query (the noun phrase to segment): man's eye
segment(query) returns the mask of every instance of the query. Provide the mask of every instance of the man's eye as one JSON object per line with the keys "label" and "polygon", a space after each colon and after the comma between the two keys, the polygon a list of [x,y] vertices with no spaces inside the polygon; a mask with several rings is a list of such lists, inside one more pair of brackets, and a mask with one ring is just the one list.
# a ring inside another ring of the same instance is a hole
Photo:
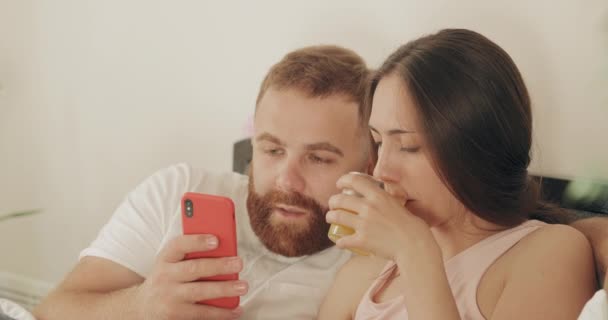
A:
{"label": "man's eye", "polygon": [[329,164],[333,163],[333,160],[324,158],[322,157],[316,156],[318,155],[311,154],[309,157],[312,162],[322,164]]}
{"label": "man's eye", "polygon": [[264,152],[269,155],[274,156],[278,156],[283,154],[283,150],[278,148],[272,148],[270,149],[265,149]]}
{"label": "man's eye", "polygon": [[418,146],[416,147],[401,147],[401,151],[410,153],[414,153],[420,150],[420,147]]}

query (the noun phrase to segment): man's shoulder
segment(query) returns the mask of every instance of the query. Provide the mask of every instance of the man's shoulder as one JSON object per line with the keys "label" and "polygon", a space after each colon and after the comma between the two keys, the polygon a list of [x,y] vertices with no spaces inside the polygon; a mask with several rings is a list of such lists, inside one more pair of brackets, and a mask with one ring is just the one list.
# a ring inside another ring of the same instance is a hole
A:
{"label": "man's shoulder", "polygon": [[150,182],[168,188],[174,188],[188,192],[196,192],[220,195],[230,195],[235,192],[241,192],[242,189],[246,189],[248,181],[248,177],[244,175],[233,172],[224,171],[224,172],[210,170],[200,167],[194,166],[188,163],[180,162],[169,166],[159,170],[149,178]]}
{"label": "man's shoulder", "polygon": [[178,165],[186,168],[187,166],[192,187],[189,191],[229,196],[235,193],[241,193],[247,190],[248,181],[248,177],[238,173],[227,171],[215,171],[193,166],[183,163]]}

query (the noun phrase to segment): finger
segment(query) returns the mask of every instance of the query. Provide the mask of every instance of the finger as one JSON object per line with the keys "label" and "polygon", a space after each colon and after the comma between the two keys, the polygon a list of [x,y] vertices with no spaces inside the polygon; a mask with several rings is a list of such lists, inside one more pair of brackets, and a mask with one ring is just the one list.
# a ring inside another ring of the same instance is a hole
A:
{"label": "finger", "polygon": [[237,319],[241,316],[243,312],[241,307],[232,310],[205,305],[195,304],[183,304],[168,311],[167,318],[173,320],[208,320],[206,319],[220,320]]}
{"label": "finger", "polygon": [[363,244],[360,238],[355,234],[351,235],[345,236],[336,241],[336,245],[338,248],[345,249],[359,249],[365,251],[369,251]]}
{"label": "finger", "polygon": [[337,224],[348,227],[356,231],[358,225],[361,218],[354,214],[350,212],[342,210],[330,210],[326,215],[326,220],[328,223]]}
{"label": "finger", "polygon": [[186,260],[171,264],[169,267],[170,268],[169,273],[172,279],[181,282],[188,282],[197,280],[201,278],[205,278],[220,275],[225,275],[239,273],[243,267],[243,261],[238,257],[230,257],[228,258],[203,258]]}
{"label": "finger", "polygon": [[247,282],[243,281],[196,281],[179,285],[177,294],[181,301],[193,303],[201,301],[219,298],[242,296],[246,294],[249,288]]}
{"label": "finger", "polygon": [[217,248],[219,243],[217,237],[210,235],[183,235],[175,238],[168,243],[159,254],[160,259],[165,262],[177,262],[183,260],[187,253],[209,251]]}
{"label": "finger", "polygon": [[331,196],[328,202],[329,208],[332,210],[342,209],[354,212],[358,214],[365,210],[367,206],[367,200],[364,199],[358,196],[351,195],[345,194],[337,194],[332,196]]}
{"label": "finger", "polygon": [[380,181],[371,176],[356,172],[352,172],[343,176],[338,180],[336,184],[339,189],[343,189],[348,188],[353,190],[361,194],[364,198],[371,199],[385,193],[383,190],[383,182]]}

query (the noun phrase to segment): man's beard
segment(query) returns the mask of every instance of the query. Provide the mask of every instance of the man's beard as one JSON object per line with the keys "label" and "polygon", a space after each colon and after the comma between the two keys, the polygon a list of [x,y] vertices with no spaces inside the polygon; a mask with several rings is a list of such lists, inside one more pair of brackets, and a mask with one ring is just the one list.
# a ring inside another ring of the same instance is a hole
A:
{"label": "man's beard", "polygon": [[[266,248],[275,253],[289,257],[295,257],[317,253],[333,245],[327,235],[329,227],[325,220],[325,215],[328,210],[313,199],[296,192],[288,193],[276,190],[269,191],[264,195],[257,194],[254,187],[252,174],[250,174],[247,202],[247,207],[251,225],[254,232],[262,242]],[[276,212],[278,204],[297,207],[306,210],[306,223],[291,224],[282,222],[277,222],[272,219],[273,211]]]}

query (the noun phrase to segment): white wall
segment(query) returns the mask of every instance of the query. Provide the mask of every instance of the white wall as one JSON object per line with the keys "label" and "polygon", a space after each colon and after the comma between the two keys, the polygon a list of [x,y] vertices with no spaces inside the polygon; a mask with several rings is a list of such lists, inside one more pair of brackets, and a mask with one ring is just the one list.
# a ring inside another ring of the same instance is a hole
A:
{"label": "white wall", "polygon": [[608,55],[608,3],[604,0],[560,1],[436,1],[261,1],[39,0],[0,0],[0,161],[0,213],[23,208],[44,208],[43,214],[0,224],[0,270],[55,282],[76,262],[77,255],[93,238],[125,194],[147,175],[171,163],[185,161],[217,170],[231,170],[231,143],[244,136],[246,121],[251,114],[260,81],[269,67],[288,51],[304,45],[334,43],[356,49],[375,67],[395,48],[409,39],[446,27],[468,27],[483,33],[503,46],[520,66],[535,102],[537,157],[533,171],[562,176],[573,176],[592,173],[608,179],[607,123],[608,119],[608,60],[602,60]]}

